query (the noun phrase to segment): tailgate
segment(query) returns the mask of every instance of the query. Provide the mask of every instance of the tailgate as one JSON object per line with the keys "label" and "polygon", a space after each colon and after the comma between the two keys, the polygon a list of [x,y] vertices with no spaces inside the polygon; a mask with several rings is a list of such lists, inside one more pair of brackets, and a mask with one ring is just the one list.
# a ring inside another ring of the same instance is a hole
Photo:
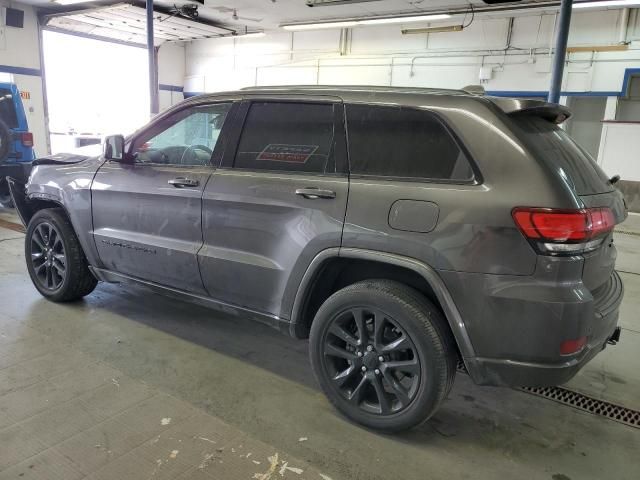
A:
{"label": "tailgate", "polygon": [[[615,267],[616,255],[617,254],[613,238],[613,231],[605,239],[600,248],[595,251],[584,255],[583,281],[586,287],[592,292],[606,283],[610,278]],[[579,196],[587,208],[596,207],[608,207],[613,211],[617,224],[621,223],[627,216],[627,210],[623,199],[623,195],[617,189],[603,194],[586,195]]]}

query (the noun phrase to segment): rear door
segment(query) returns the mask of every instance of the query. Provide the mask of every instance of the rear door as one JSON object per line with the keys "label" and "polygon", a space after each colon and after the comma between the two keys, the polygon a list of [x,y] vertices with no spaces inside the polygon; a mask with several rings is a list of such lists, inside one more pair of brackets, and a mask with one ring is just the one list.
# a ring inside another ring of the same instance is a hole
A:
{"label": "rear door", "polygon": [[346,150],[343,121],[343,107],[340,99],[329,97],[308,97],[280,99],[276,98],[254,98],[243,102],[236,134],[238,148],[226,150],[223,166],[214,173],[204,192],[203,203],[203,225],[204,245],[198,257],[204,284],[211,297],[259,312],[286,317],[291,313],[281,306],[287,303],[286,295],[294,292],[311,260],[322,250],[340,245],[348,193],[348,178],[346,174]]}
{"label": "rear door", "polygon": [[92,205],[95,243],[102,262],[110,270],[166,286],[198,294],[205,294],[198,268],[197,253],[202,245],[202,195],[208,180],[221,156],[223,127],[232,107],[231,101],[186,107],[161,118],[133,139],[130,152],[135,156],[135,163],[106,162],[98,171],[92,185]]}

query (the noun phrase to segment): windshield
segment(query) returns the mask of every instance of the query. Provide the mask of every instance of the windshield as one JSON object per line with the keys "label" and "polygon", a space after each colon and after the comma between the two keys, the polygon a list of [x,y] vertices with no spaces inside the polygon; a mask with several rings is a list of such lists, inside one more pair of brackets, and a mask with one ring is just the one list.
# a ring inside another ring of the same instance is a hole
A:
{"label": "windshield", "polygon": [[11,91],[7,89],[0,88],[0,120],[6,124],[10,128],[18,128],[17,116]]}
{"label": "windshield", "polygon": [[613,187],[609,181],[607,176],[590,155],[583,149],[559,126],[547,120],[538,117],[521,115],[512,117],[517,127],[516,132],[526,143],[532,153],[545,162],[561,175],[573,188],[578,195],[588,195],[612,191]]}

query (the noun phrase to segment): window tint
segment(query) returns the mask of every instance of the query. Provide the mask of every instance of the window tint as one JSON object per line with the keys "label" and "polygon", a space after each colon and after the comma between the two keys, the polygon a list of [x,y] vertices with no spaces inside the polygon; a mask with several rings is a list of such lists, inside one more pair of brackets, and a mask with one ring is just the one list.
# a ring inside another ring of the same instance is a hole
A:
{"label": "window tint", "polygon": [[10,128],[17,128],[18,124],[16,112],[13,97],[11,91],[7,89],[0,88],[0,120],[6,124]]}
{"label": "window tint", "polygon": [[347,124],[351,173],[358,174],[397,177],[422,178],[441,180],[468,181],[473,180],[473,171],[464,153],[444,125],[431,113],[413,108],[359,105],[347,105]]}
{"label": "window tint", "polygon": [[249,109],[235,158],[234,167],[244,169],[313,172],[324,172],[333,149],[334,128],[332,104],[268,103],[253,103]]}
{"label": "window tint", "polygon": [[542,118],[526,115],[512,116],[516,128],[515,131],[524,141],[537,158],[551,165],[553,171],[558,171],[565,181],[569,182],[578,195],[586,195],[607,192],[613,190],[607,176],[588,153],[572,140],[566,132],[556,124]]}
{"label": "window tint", "polygon": [[190,108],[180,111],[164,120],[136,139],[132,152],[136,155],[136,162],[176,165],[207,165],[215,148],[219,135],[228,112],[231,107],[229,103]]}

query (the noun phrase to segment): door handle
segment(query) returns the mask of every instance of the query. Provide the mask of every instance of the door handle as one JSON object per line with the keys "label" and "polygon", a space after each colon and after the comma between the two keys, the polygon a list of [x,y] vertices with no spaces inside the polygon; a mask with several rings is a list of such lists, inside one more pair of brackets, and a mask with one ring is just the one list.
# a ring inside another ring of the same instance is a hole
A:
{"label": "door handle", "polygon": [[320,189],[313,187],[308,188],[300,188],[295,191],[296,195],[298,195],[308,199],[333,199],[336,197],[336,193],[330,190]]}
{"label": "door handle", "polygon": [[190,187],[196,187],[199,185],[199,181],[197,180],[182,177],[178,177],[178,178],[168,180],[168,184],[172,185],[177,188]]}

